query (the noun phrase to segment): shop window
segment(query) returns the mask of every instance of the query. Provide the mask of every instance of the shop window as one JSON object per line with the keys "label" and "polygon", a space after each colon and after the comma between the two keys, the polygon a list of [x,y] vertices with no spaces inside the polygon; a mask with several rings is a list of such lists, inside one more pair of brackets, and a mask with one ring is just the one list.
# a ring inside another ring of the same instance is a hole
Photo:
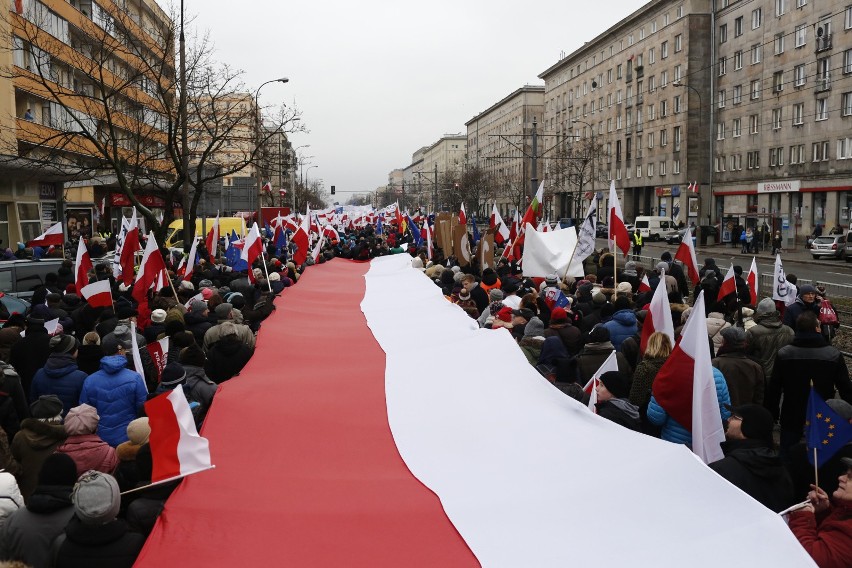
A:
{"label": "shop window", "polygon": [[38,203],[18,203],[17,207],[20,231],[20,241],[25,242],[34,239],[40,235],[42,231],[42,225],[40,212]]}

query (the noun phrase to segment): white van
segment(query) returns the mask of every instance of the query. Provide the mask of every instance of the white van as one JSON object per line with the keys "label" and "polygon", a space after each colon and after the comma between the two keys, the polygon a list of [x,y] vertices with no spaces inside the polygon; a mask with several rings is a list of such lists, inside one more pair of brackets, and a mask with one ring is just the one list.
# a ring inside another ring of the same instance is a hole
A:
{"label": "white van", "polygon": [[643,238],[652,241],[658,241],[662,239],[664,235],[677,227],[670,218],[662,216],[637,216],[634,221],[636,229],[639,231]]}

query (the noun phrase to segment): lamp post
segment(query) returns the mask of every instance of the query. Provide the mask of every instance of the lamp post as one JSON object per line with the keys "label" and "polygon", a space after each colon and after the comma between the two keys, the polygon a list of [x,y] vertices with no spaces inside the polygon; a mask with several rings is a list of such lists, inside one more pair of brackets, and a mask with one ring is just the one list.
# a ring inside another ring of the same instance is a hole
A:
{"label": "lamp post", "polygon": [[[581,123],[589,127],[591,134],[591,143],[592,145],[590,154],[592,162],[591,165],[591,180],[593,199],[596,193],[595,186],[595,162],[597,157],[596,154],[597,150],[595,142],[595,131],[593,125],[585,121],[578,119],[573,119],[571,124],[577,123]],[[581,202],[581,198],[579,194],[577,202],[578,206]],[[575,211],[575,218],[578,218],[580,211]],[[580,194],[582,191],[582,185],[580,188]]]}
{"label": "lamp post", "polygon": [[[697,95],[699,102],[699,114],[698,129],[701,133],[703,124],[702,115],[703,103],[702,101],[701,92],[696,88],[681,81],[674,81],[671,85],[678,87],[684,87],[690,89]],[[709,191],[712,191],[713,159],[712,151],[708,151],[708,185]],[[701,221],[701,199],[700,184],[699,187],[699,197],[698,204],[699,206],[696,220],[699,225]],[[687,205],[687,222],[689,218],[688,202]],[[709,135],[708,141],[712,139],[712,132]]]}
{"label": "lamp post", "polygon": [[283,77],[266,81],[259,86],[255,93],[256,129],[256,140],[257,146],[255,150],[255,157],[256,177],[258,201],[257,204],[257,220],[258,224],[262,224],[262,180],[260,159],[262,138],[261,135],[262,130],[261,125],[261,116],[259,104],[259,95],[261,90],[265,85],[275,82],[285,83],[289,82],[289,78]]}

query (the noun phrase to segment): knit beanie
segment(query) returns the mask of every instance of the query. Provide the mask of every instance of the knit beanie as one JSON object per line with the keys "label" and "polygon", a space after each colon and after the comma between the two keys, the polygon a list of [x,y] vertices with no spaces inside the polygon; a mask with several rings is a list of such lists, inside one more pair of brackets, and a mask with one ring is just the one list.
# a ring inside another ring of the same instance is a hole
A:
{"label": "knit beanie", "polygon": [[97,429],[99,421],[99,417],[96,409],[88,404],[80,404],[82,405],[70,409],[64,420],[64,425],[66,433],[70,436],[93,434]]}
{"label": "knit beanie", "polygon": [[127,434],[130,442],[135,445],[140,445],[148,443],[151,431],[148,417],[141,417],[130,422],[127,427]]}
{"label": "knit beanie", "polygon": [[77,479],[77,470],[76,463],[68,454],[57,452],[48,456],[43,463],[40,471],[38,475],[38,486],[51,486],[72,487]]}
{"label": "knit beanie", "polygon": [[550,319],[551,323],[558,323],[567,322],[568,320],[567,312],[562,307],[556,306],[551,312]]}
{"label": "knit beanie", "polygon": [[632,293],[632,285],[628,282],[619,282],[618,287],[617,285],[616,292],[619,293]]}
{"label": "knit beanie", "polygon": [[532,317],[525,326],[524,331],[524,337],[538,337],[543,336],[544,330],[544,326],[542,321],[537,317]]}
{"label": "knit beanie", "polygon": [[602,374],[600,380],[608,390],[612,393],[615,398],[626,398],[629,396],[630,388],[629,378],[623,373],[619,371],[609,371]]}
{"label": "knit beanie", "polygon": [[50,338],[49,345],[52,354],[61,354],[72,353],[76,351],[78,347],[77,339],[72,336],[61,334],[63,335],[57,335]]}
{"label": "knit beanie", "polygon": [[64,407],[62,402],[57,395],[49,394],[51,395],[42,395],[30,405],[30,409],[32,417],[42,421],[61,422],[61,415]]}
{"label": "knit beanie", "polygon": [[159,308],[152,311],[151,316],[151,320],[153,323],[160,324],[164,322],[167,314],[165,310]]}
{"label": "knit beanie", "polygon": [[498,288],[495,288],[489,291],[489,298],[491,302],[500,302],[504,299],[504,295],[503,291]]}
{"label": "knit beanie", "polygon": [[610,335],[609,330],[605,328],[600,326],[596,326],[589,334],[589,343],[596,343],[605,342],[610,340]]}
{"label": "knit beanie", "polygon": [[180,363],[171,362],[167,363],[161,374],[161,385],[166,386],[173,386],[179,384],[184,381],[186,377],[186,373],[183,367]]}
{"label": "knit beanie", "polygon": [[102,525],[115,520],[119,512],[121,500],[120,491],[117,481],[112,475],[90,470],[83,474],[75,485],[72,494],[76,517],[84,524],[91,525]]}
{"label": "knit beanie", "polygon": [[768,297],[761,300],[758,304],[756,310],[756,314],[759,315],[767,314],[776,311],[775,301]]}

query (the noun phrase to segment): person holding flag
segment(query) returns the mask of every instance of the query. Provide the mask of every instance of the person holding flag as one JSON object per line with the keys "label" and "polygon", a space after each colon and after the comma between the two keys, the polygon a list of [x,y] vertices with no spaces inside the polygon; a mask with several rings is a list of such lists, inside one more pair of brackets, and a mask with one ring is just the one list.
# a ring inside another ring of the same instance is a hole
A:
{"label": "person holding flag", "polygon": [[597,382],[596,391],[596,414],[631,430],[641,431],[641,424],[638,406],[629,401],[630,383],[630,378],[628,374],[617,371],[607,371],[602,374]]}

